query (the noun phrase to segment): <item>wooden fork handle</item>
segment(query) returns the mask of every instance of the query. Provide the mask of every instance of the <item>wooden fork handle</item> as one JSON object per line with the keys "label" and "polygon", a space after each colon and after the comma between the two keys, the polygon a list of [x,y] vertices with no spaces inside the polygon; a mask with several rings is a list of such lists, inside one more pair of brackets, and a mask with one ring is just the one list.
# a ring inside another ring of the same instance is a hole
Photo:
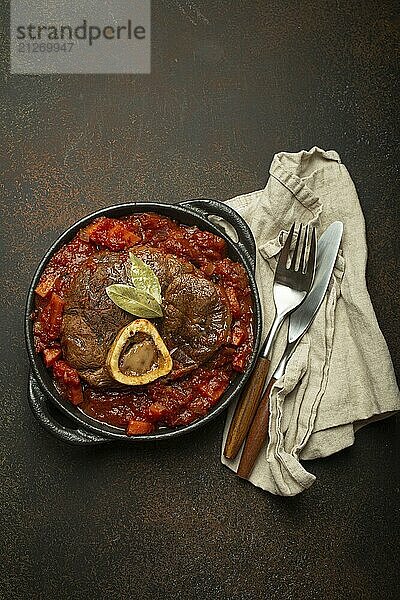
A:
{"label": "wooden fork handle", "polygon": [[224,451],[224,456],[229,459],[235,458],[249,430],[258,406],[266,380],[270,365],[269,358],[259,357],[255,367],[242,395],[237,405],[230,427],[226,441]]}
{"label": "wooden fork handle", "polygon": [[247,479],[250,475],[253,469],[256,460],[263,446],[268,434],[269,412],[269,398],[272,387],[277,380],[272,377],[269,383],[260,403],[248,434],[239,465],[237,475]]}

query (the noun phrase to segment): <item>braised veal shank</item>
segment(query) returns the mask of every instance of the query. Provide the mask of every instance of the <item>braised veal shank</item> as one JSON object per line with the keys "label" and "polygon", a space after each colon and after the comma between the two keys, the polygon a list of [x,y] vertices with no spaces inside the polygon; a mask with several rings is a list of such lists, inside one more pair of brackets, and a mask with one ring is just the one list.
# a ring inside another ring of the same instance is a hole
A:
{"label": "braised veal shank", "polygon": [[[172,378],[188,373],[206,361],[227,339],[230,330],[231,316],[227,301],[221,288],[204,277],[202,273],[190,263],[148,246],[140,246],[134,248],[134,253],[153,269],[161,284],[164,317],[156,321],[157,327],[173,359]],[[68,363],[77,369],[82,379],[93,387],[111,389],[120,386],[111,377],[106,366],[107,354],[118,331],[134,318],[118,307],[108,298],[105,288],[113,283],[129,283],[128,268],[128,253],[122,252],[100,251],[84,261],[73,279],[66,296],[61,338],[63,353]]]}

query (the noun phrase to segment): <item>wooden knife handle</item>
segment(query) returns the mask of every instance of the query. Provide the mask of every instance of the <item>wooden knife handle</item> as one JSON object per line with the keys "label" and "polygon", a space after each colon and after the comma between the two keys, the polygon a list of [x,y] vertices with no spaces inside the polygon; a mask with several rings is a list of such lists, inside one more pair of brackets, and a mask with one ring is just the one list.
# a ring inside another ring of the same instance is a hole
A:
{"label": "wooden knife handle", "polygon": [[253,469],[256,460],[268,435],[269,411],[269,398],[272,387],[276,381],[275,377],[271,379],[258,407],[256,414],[250,428],[242,454],[237,473],[239,476],[247,479],[250,475]]}
{"label": "wooden knife handle", "polygon": [[269,358],[259,357],[251,376],[238,403],[232,420],[230,426],[224,450],[224,456],[229,459],[235,458],[250,428],[254,416],[256,412],[269,370],[270,362]]}

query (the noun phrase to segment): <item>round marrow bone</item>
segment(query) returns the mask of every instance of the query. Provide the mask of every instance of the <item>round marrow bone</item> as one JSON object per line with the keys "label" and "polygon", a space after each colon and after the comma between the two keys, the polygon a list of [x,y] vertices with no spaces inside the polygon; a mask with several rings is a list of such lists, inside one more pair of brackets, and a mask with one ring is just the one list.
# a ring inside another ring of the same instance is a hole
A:
{"label": "round marrow bone", "polygon": [[163,341],[154,325],[145,319],[136,319],[119,331],[107,355],[106,365],[113,379],[123,384],[133,386],[147,384],[169,373],[172,368],[172,359]]}
{"label": "round marrow bone", "polygon": [[127,375],[141,375],[156,367],[157,363],[157,349],[153,342],[149,340],[146,340],[134,343],[121,355],[119,363],[121,372]]}

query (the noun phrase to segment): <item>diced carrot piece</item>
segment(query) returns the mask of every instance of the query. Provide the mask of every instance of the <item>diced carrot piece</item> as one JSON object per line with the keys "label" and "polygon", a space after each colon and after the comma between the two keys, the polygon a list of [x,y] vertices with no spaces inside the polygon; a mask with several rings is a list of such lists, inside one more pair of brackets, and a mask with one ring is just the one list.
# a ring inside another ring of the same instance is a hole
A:
{"label": "diced carrot piece", "polygon": [[247,360],[247,355],[242,353],[241,351],[234,356],[232,363],[232,366],[235,371],[242,372],[244,371]]}
{"label": "diced carrot piece", "polygon": [[55,347],[51,348],[45,348],[43,351],[43,356],[46,367],[50,367],[60,358],[62,353],[61,348]]}
{"label": "diced carrot piece", "polygon": [[55,377],[63,383],[68,386],[76,386],[80,385],[80,377],[78,371],[69,365],[66,361],[62,360],[57,360],[53,365],[53,373]]}
{"label": "diced carrot piece", "polygon": [[210,232],[199,230],[198,229],[191,237],[193,241],[199,248],[203,250],[206,255],[210,258],[215,260],[222,259],[226,254],[226,242],[221,238]]}
{"label": "diced carrot piece", "polygon": [[117,224],[109,230],[108,234],[103,243],[107,247],[113,250],[122,250],[130,247],[142,239],[141,238],[121,225]]}
{"label": "diced carrot piece", "polygon": [[227,296],[230,309],[234,318],[237,318],[241,316],[241,310],[239,302],[236,294],[234,289],[231,287],[227,287],[225,288],[226,296]]}
{"label": "diced carrot piece", "polygon": [[247,332],[242,325],[235,325],[232,330],[231,343],[232,345],[237,346],[241,345],[247,338],[248,336]]}
{"label": "diced carrot piece", "polygon": [[65,303],[56,293],[52,293],[49,306],[50,310],[50,314],[49,325],[50,323],[49,332],[51,333],[51,337],[56,338],[59,336],[61,328],[62,317]]}
{"label": "diced carrot piece", "polygon": [[45,333],[48,339],[52,340],[56,339],[60,336],[63,311],[65,303],[58,295],[53,292],[51,296],[50,301],[43,311],[42,311],[40,319]]}
{"label": "diced carrot piece", "polygon": [[225,390],[229,382],[229,378],[226,374],[220,373],[211,379],[207,381],[205,381],[198,385],[198,389],[202,394],[211,399],[215,402],[221,397]]}
{"label": "diced carrot piece", "polygon": [[160,420],[167,411],[167,408],[161,404],[156,402],[150,405],[149,410],[150,416],[156,420]]}
{"label": "diced carrot piece", "polygon": [[60,383],[66,391],[69,400],[73,405],[77,405],[83,402],[83,393],[79,374],[77,370],[72,367],[64,360],[56,360],[53,365],[53,375]]}
{"label": "diced carrot piece", "polygon": [[127,435],[141,435],[150,433],[154,430],[154,426],[151,422],[142,421],[130,420],[127,427],[126,431]]}
{"label": "diced carrot piece", "polygon": [[79,385],[68,386],[68,398],[71,403],[76,406],[82,403],[84,399],[83,396],[82,386],[79,384]]}
{"label": "diced carrot piece", "polygon": [[132,246],[141,241],[141,236],[136,234],[127,226],[123,223],[104,217],[86,228],[85,227],[84,239],[88,238],[89,241],[97,245],[100,245],[114,251],[124,250]]}
{"label": "diced carrot piece", "polygon": [[91,240],[91,236],[94,236],[95,232],[103,228],[107,221],[107,217],[101,217],[97,219],[89,225],[79,231],[79,238],[87,242]]}
{"label": "diced carrot piece", "polygon": [[202,416],[206,414],[210,407],[210,403],[209,399],[201,397],[201,398],[197,397],[192,401],[188,407],[190,411],[191,412],[195,414],[195,415]]}
{"label": "diced carrot piece", "polygon": [[190,242],[183,238],[178,238],[177,236],[173,237],[169,236],[163,244],[163,249],[176,255],[180,257],[191,257],[193,253],[193,248]]}
{"label": "diced carrot piece", "polygon": [[206,395],[212,399],[215,402],[222,396],[228,384],[224,383],[219,383],[219,384],[208,388]]}
{"label": "diced carrot piece", "polygon": [[42,298],[46,298],[50,293],[53,289],[55,282],[56,284],[57,277],[55,276],[44,276],[46,277],[42,277],[38,285],[35,289],[35,293],[41,297]]}

